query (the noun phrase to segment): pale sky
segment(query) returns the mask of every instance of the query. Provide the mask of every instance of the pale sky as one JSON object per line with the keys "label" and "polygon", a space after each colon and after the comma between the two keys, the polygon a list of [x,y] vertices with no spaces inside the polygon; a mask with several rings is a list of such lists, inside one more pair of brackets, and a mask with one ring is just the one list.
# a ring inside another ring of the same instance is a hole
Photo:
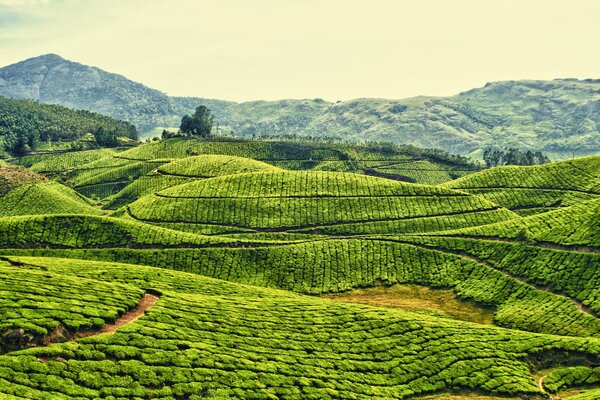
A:
{"label": "pale sky", "polygon": [[334,101],[362,97],[404,98],[419,95],[451,95],[492,81],[513,79],[600,78],[600,0],[244,0],[0,0],[0,66],[45,53],[57,53],[65,58],[117,73],[172,95],[185,95],[241,101],[245,100],[318,97]]}

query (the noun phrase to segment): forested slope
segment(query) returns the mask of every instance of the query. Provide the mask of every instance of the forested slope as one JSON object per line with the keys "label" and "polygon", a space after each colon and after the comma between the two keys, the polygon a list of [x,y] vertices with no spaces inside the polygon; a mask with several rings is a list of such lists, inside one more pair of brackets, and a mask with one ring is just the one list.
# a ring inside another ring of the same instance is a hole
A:
{"label": "forested slope", "polygon": [[79,149],[89,147],[97,147],[104,143],[97,143],[97,138],[93,136],[100,128],[103,132],[119,137],[137,139],[138,132],[134,126],[129,123],[116,120],[109,117],[87,111],[75,110],[60,106],[44,104],[29,100],[19,100],[0,97],[0,156],[22,156],[34,150],[48,150],[54,147],[61,151],[66,148]]}
{"label": "forested slope", "polygon": [[66,60],[55,54],[49,54],[0,68],[0,96],[29,99],[97,112],[130,122],[145,132],[157,127],[178,127],[182,116],[190,113],[201,104],[213,110],[222,132],[248,137],[257,136],[284,137],[288,136],[321,137],[334,137],[355,142],[382,141],[443,149],[449,152],[479,156],[485,148],[514,147],[547,153],[554,159],[570,158],[573,154],[583,156],[597,153],[600,143],[600,80],[555,79],[550,81],[526,80],[493,82],[449,97],[418,97],[398,100],[363,98],[333,102],[317,99],[236,102],[195,97],[172,97],[121,76],[93,67]]}

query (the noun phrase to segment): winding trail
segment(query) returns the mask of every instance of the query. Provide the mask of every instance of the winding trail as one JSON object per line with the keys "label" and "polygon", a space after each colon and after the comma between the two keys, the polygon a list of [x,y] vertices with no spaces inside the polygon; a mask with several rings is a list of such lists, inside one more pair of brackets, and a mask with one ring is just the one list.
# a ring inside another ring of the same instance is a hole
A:
{"label": "winding trail", "polygon": [[103,334],[116,332],[120,327],[134,322],[146,314],[144,313],[151,308],[157,303],[159,296],[147,292],[141,299],[138,305],[133,309],[128,311],[120,317],[112,324],[107,324],[98,330],[77,332],[73,337],[73,339],[84,337],[91,337]]}
{"label": "winding trail", "polygon": [[536,385],[541,392],[546,393],[547,393],[543,385],[543,381],[547,376],[547,374],[543,375],[541,375],[537,377],[536,378]]}

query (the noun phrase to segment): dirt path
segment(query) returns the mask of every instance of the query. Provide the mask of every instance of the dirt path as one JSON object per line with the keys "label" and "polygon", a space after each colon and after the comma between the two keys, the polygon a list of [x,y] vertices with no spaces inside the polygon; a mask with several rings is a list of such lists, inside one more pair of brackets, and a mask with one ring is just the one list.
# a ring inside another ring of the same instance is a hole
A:
{"label": "dirt path", "polygon": [[101,329],[92,331],[77,332],[74,336],[73,339],[96,336],[102,334],[116,332],[120,327],[134,322],[141,317],[144,316],[146,311],[154,306],[158,302],[159,297],[150,293],[146,293],[142,298],[139,304],[133,309],[127,312],[120,317],[112,324],[104,325]]}
{"label": "dirt path", "polygon": [[543,385],[543,380],[547,377],[547,373],[546,375],[541,375],[537,377],[536,378],[536,385],[541,392],[546,393],[545,389]]}

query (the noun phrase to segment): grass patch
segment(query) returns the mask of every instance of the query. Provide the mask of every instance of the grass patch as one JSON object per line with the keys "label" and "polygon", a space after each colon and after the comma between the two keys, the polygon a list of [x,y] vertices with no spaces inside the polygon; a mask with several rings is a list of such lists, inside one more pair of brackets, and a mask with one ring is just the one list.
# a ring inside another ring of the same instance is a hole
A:
{"label": "grass patch", "polygon": [[494,309],[479,306],[472,302],[459,299],[451,289],[436,289],[425,286],[410,284],[405,285],[381,286],[359,289],[331,295],[325,295],[324,297],[332,300],[353,303],[358,303],[381,307],[401,308],[417,312],[425,311],[439,316],[483,324],[493,324]]}

